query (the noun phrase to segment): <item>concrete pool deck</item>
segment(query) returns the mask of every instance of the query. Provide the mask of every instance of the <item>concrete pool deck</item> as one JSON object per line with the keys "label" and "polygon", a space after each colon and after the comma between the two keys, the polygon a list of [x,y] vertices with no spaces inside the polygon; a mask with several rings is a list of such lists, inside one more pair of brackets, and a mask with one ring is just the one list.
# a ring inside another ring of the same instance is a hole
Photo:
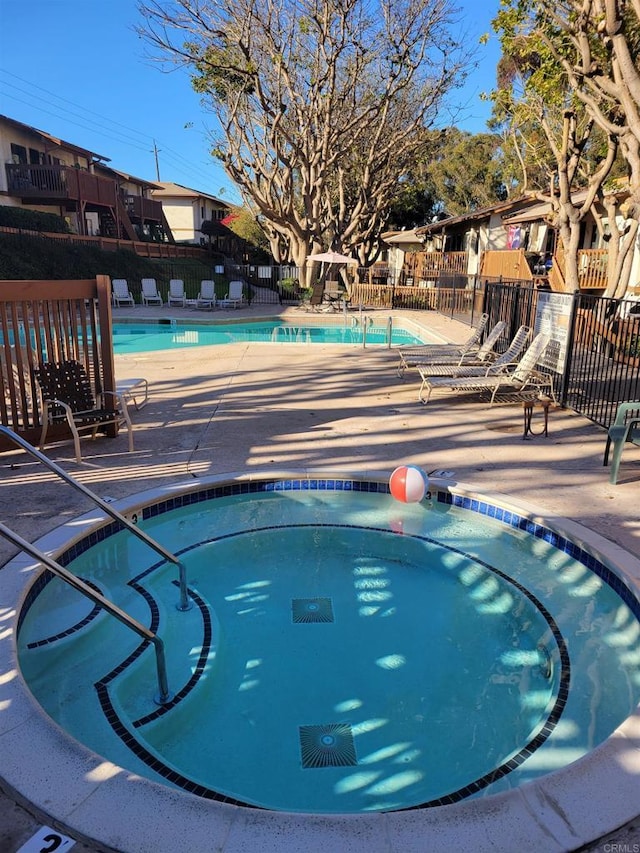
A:
{"label": "concrete pool deck", "polygon": [[[385,347],[238,343],[224,346],[116,357],[116,373],[120,380],[143,376],[150,382],[149,404],[133,413],[135,452],[127,454],[125,433],[116,439],[82,440],[83,465],[75,463],[71,442],[47,447],[47,455],[98,495],[120,499],[146,489],[224,473],[303,469],[389,474],[396,465],[413,462],[428,471],[452,471],[452,477],[482,491],[497,491],[581,523],[640,557],[640,453],[631,447],[623,458],[618,486],[610,486],[602,461],[605,433],[568,409],[551,412],[548,438],[535,436],[523,441],[523,413],[520,403],[488,407],[476,398],[437,393],[426,408],[418,400],[418,375],[410,372],[403,381],[396,376],[397,354]],[[0,504],[3,520],[29,542],[89,509],[87,501],[22,452],[1,454]],[[0,800],[0,850],[15,853],[47,819],[45,814],[33,815],[8,793]],[[293,308],[282,310],[277,306],[260,306],[229,312],[214,311],[210,319],[225,320],[281,315],[301,324],[318,316]],[[584,850],[640,849],[640,818]],[[418,319],[443,339],[461,341],[468,335],[466,326],[431,312]],[[205,312],[144,308],[114,310],[114,319],[168,316],[204,320]],[[0,566],[16,552],[12,546],[0,539]],[[383,839],[370,850],[392,850]],[[640,756],[636,756],[634,772],[640,773]],[[85,850],[105,849],[88,843]]]}

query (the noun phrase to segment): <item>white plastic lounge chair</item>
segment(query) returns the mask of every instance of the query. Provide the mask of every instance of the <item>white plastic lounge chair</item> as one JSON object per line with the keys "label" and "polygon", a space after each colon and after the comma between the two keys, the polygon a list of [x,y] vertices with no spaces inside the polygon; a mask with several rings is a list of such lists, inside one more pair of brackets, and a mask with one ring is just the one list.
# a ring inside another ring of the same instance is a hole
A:
{"label": "white plastic lounge chair", "polygon": [[528,395],[532,392],[539,394],[546,393],[555,401],[552,376],[537,369],[537,365],[543,361],[551,340],[547,334],[538,333],[516,366],[512,369],[507,368],[495,373],[482,376],[436,377],[428,380],[428,392],[425,398],[421,396],[421,400],[425,405],[429,401],[432,390],[437,387],[466,392],[490,392],[491,406],[499,393],[514,393],[520,396],[526,390]]}
{"label": "white plastic lounge chair", "polygon": [[420,400],[426,403],[429,393],[425,401],[423,394],[424,389],[431,387],[432,378],[448,377],[487,376],[500,373],[509,368],[514,367],[524,348],[531,332],[530,327],[522,325],[517,331],[508,347],[502,354],[493,359],[488,353],[482,361],[465,361],[456,365],[432,364],[418,364],[417,368],[422,380],[418,395]]}
{"label": "white plastic lounge chair", "polygon": [[213,280],[201,280],[200,291],[196,300],[195,308],[212,310],[216,306],[215,283]]}
{"label": "white plastic lounge chair", "polygon": [[474,327],[468,339],[462,344],[423,345],[419,346],[403,347],[397,351],[401,360],[398,369],[398,374],[401,378],[407,368],[415,365],[416,359],[431,360],[438,358],[441,362],[456,361],[465,355],[478,351],[480,341],[488,323],[489,317],[488,313],[483,313],[476,327]]}
{"label": "white plastic lounge chair", "polygon": [[141,281],[141,285],[142,301],[144,305],[151,305],[155,304],[161,306],[163,305],[163,300],[158,290],[156,280],[153,278],[143,278]]}
{"label": "white plastic lounge chair", "polygon": [[169,283],[169,288],[168,303],[169,307],[175,306],[186,307],[186,298],[183,280],[173,279]]}
{"label": "white plastic lounge chair", "polygon": [[229,289],[227,295],[222,299],[217,302],[222,308],[236,308],[244,303],[244,298],[243,289],[244,283],[240,280],[235,280],[229,282]]}
{"label": "white plastic lounge chair", "polygon": [[119,307],[121,304],[135,306],[135,300],[128,287],[127,279],[114,279],[112,282],[112,303],[115,307]]}

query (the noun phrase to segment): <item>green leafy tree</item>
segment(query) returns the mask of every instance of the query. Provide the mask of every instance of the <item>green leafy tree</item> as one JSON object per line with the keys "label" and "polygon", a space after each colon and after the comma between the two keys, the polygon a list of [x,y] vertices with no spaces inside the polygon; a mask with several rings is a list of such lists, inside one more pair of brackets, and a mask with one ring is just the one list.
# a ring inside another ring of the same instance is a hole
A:
{"label": "green leafy tree", "polygon": [[491,205],[508,197],[509,189],[502,163],[501,138],[495,134],[473,134],[453,128],[443,131],[429,131],[423,148],[399,183],[399,190],[392,206],[390,216],[390,225],[395,228],[412,227],[431,221],[434,217],[446,214],[457,215]]}
{"label": "green leafy tree", "polygon": [[269,241],[267,236],[258,219],[252,211],[246,207],[233,207],[230,214],[224,220],[225,225],[247,244],[258,250],[268,254],[269,250]]}
{"label": "green leafy tree", "polygon": [[434,195],[439,201],[443,211],[450,215],[457,215],[489,206],[509,197],[501,162],[501,141],[499,136],[487,133],[473,134],[453,128],[442,135],[437,151],[425,167],[426,177]]}
{"label": "green leafy tree", "polygon": [[240,0],[231,4],[205,3],[193,0],[141,3],[145,23],[139,32],[165,56],[187,66],[206,106],[215,116],[218,128],[212,135],[212,150],[264,226],[276,261],[291,261],[302,267],[309,253],[330,248],[357,255],[362,264],[374,259],[398,186],[398,175],[404,175],[421,147],[424,129],[436,120],[439,106],[450,89],[460,82],[467,60],[452,34],[455,16],[449,0]]}

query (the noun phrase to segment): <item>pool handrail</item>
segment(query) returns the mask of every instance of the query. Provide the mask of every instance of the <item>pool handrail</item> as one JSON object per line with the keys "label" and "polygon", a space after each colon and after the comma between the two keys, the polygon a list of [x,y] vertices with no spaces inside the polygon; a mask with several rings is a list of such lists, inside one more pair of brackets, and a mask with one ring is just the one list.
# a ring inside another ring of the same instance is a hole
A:
{"label": "pool handrail", "polygon": [[[141,636],[155,645],[159,688],[158,704],[164,704],[171,699],[167,684],[166,670],[163,641],[138,622],[38,549],[1,523],[0,534],[24,551],[41,562],[59,577],[106,610]],[[8,427],[0,424],[0,432],[43,464],[74,488],[86,496],[111,517],[116,520],[164,558],[178,565],[180,577],[180,599],[179,610],[188,610],[191,605],[187,595],[186,572],[182,563],[178,558],[133,524],[118,511],[70,475],[36,448]]]}
{"label": "pool handrail", "polygon": [[182,611],[188,611],[192,605],[188,595],[185,567],[179,558],[166,549],[137,526],[133,524],[111,505],[82,484],[22,437],[6,426],[0,424],[0,433],[6,436],[10,440],[40,462],[75,489],[87,497],[108,515],[140,539],[162,557],[178,566],[179,574],[180,599],[176,609]]}
{"label": "pool handrail", "polygon": [[168,687],[166,664],[163,640],[120,608],[73,574],[50,557],[0,522],[0,534],[26,553],[36,559],[44,565],[55,575],[89,599],[95,604],[109,613],[141,637],[154,645],[156,656],[156,665],[158,685],[158,696],[153,699],[158,704],[166,704],[171,701],[173,697]]}

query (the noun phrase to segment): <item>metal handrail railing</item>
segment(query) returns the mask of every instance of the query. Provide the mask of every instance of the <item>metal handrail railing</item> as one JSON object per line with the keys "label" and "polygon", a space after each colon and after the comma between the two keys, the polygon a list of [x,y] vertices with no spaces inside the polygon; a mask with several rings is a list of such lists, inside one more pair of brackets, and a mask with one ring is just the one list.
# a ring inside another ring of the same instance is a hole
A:
{"label": "metal handrail railing", "polygon": [[167,704],[174,696],[169,692],[163,641],[155,634],[103,596],[37,548],[0,522],[0,534],[28,554],[36,559],[44,565],[54,574],[86,597],[105,610],[141,637],[154,645],[156,656],[156,665],[159,695],[153,699],[158,704]]}
{"label": "metal handrail railing", "polygon": [[[159,694],[155,701],[159,704],[166,704],[172,698],[168,689],[163,641],[152,632],[41,551],[0,522],[0,534],[22,550],[42,563],[57,576],[154,645],[156,656],[159,690]],[[42,463],[66,482],[91,500],[108,515],[144,542],[165,559],[177,565],[179,569],[180,589],[180,599],[177,609],[184,611],[189,610],[192,605],[187,593],[186,571],[182,562],[174,555],[139,528],[134,525],[113,507],[95,494],[8,427],[0,424],[0,433]]]}
{"label": "metal handrail railing", "polygon": [[132,523],[113,507],[90,490],[70,475],[28,442],[8,427],[0,425],[0,434],[4,434],[9,439],[43,464],[78,491],[87,497],[112,518],[120,523],[128,530],[144,542],[162,557],[178,566],[179,570],[180,601],[177,610],[186,611],[192,607],[187,591],[186,572],[184,566],[180,560],[138,527]]}

